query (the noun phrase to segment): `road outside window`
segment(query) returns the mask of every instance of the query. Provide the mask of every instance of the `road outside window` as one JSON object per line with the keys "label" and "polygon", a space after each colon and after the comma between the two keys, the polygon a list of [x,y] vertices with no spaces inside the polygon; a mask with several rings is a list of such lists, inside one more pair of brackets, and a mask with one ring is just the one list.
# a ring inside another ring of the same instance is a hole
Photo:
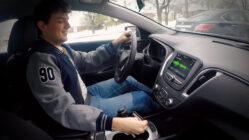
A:
{"label": "road outside window", "polygon": [[249,22],[248,18],[249,14],[249,0],[142,0],[144,3],[144,7],[140,10],[136,0],[110,0],[110,2],[123,6],[131,10],[133,10],[159,23],[172,29],[175,29],[180,31],[205,34],[220,36],[230,39],[231,38],[238,40],[243,40],[248,43],[249,39]]}

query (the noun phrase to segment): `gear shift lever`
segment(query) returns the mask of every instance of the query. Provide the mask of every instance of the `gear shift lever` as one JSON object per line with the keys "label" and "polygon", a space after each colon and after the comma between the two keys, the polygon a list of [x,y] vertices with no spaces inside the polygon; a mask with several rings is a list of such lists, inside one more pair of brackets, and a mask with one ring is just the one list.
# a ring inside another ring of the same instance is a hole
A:
{"label": "gear shift lever", "polygon": [[117,117],[128,117],[127,109],[124,107],[120,108],[117,112]]}

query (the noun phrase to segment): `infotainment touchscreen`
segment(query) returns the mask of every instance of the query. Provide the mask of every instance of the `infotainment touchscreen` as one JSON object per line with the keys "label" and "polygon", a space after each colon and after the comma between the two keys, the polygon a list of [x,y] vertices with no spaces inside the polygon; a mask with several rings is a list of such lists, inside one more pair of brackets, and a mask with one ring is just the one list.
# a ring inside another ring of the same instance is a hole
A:
{"label": "infotainment touchscreen", "polygon": [[170,72],[171,71],[178,76],[184,80],[185,80],[185,79],[193,66],[195,64],[196,60],[192,58],[185,55],[179,54],[177,54],[175,58],[173,60],[169,67]]}

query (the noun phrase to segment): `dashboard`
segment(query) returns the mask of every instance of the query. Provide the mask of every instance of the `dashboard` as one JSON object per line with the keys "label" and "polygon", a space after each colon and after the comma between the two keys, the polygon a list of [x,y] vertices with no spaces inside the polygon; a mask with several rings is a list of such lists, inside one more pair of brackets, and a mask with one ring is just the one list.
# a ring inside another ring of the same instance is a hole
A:
{"label": "dashboard", "polygon": [[[154,85],[153,87],[154,95],[158,103],[166,110],[179,112],[187,114],[195,114],[205,116],[206,118],[219,123],[224,121],[224,116],[228,122],[229,122],[236,118],[236,126],[243,126],[247,129],[249,125],[249,62],[249,51],[247,50],[235,47],[239,43],[231,40],[226,40],[221,38],[217,38],[184,33],[177,33],[172,35],[166,34],[153,34],[149,36],[152,45],[149,46],[149,55],[158,60],[164,59],[163,60]],[[226,129],[229,133],[232,131],[231,127],[227,127]],[[155,52],[163,52],[164,55]],[[232,117],[225,117],[227,116],[234,116]]]}
{"label": "dashboard", "polygon": [[147,49],[148,50],[148,54],[153,60],[158,62],[161,63],[164,61],[166,54],[166,52],[165,45],[159,42],[153,41],[151,41]]}

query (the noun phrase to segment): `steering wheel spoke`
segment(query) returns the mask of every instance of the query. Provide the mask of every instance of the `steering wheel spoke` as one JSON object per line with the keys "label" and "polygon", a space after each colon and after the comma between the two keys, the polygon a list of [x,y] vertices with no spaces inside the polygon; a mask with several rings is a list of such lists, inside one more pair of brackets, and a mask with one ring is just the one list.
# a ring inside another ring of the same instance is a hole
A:
{"label": "steering wheel spoke", "polygon": [[127,61],[129,57],[130,53],[127,51],[123,51],[119,58],[119,63],[123,63],[123,61]]}

